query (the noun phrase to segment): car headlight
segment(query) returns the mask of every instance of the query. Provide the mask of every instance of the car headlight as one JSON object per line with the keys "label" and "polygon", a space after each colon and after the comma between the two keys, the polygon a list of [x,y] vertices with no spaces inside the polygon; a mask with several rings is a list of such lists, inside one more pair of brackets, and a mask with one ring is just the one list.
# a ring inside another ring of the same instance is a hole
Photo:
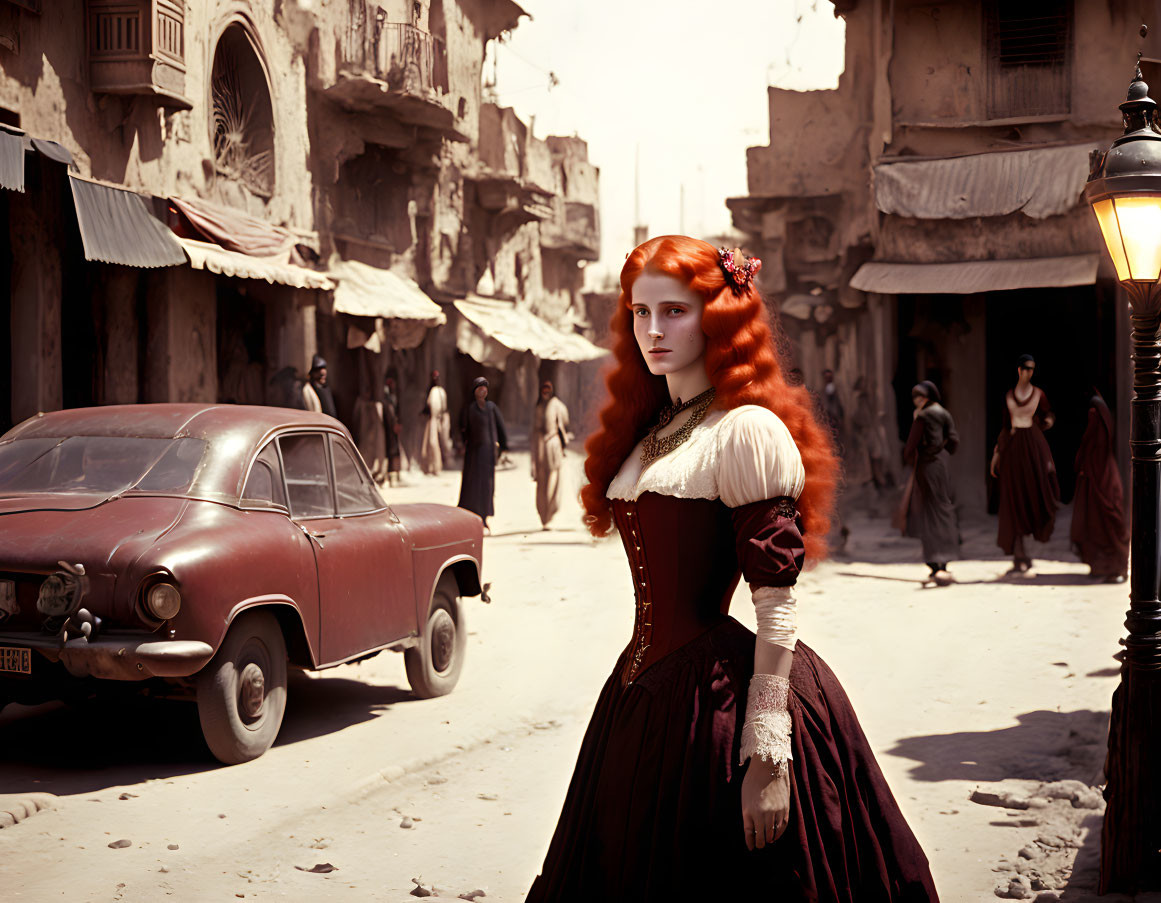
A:
{"label": "car headlight", "polygon": [[67,618],[77,611],[88,588],[88,582],[83,565],[69,565],[61,560],[62,569],[48,576],[39,589],[36,606],[38,611],[48,618]]}
{"label": "car headlight", "polygon": [[181,604],[181,594],[175,585],[167,582],[161,582],[150,587],[145,596],[145,607],[152,616],[163,621],[171,619],[178,614]]}

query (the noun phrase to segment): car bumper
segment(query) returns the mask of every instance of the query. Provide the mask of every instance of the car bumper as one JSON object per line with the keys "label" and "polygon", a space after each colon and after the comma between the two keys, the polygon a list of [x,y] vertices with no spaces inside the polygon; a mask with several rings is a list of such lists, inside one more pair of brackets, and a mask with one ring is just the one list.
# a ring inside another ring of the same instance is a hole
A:
{"label": "car bumper", "polygon": [[34,649],[51,661],[60,662],[72,676],[119,680],[141,680],[153,677],[182,677],[194,674],[207,664],[214,654],[213,648],[205,642],[190,640],[160,640],[153,637],[106,637],[95,640],[76,638],[62,643],[60,639],[33,633],[0,633],[0,646],[14,646]]}

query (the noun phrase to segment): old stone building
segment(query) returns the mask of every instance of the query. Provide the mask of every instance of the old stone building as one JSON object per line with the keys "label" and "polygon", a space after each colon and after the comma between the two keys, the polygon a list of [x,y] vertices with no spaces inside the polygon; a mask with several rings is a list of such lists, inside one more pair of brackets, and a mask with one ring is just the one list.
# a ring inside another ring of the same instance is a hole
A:
{"label": "old stone building", "polygon": [[[1085,424],[1085,387],[1095,382],[1117,413],[1121,455],[1127,455],[1128,368],[1126,304],[1106,259],[1095,219],[1081,196],[1092,150],[1121,134],[1118,105],[1132,76],[1140,22],[1158,22],[1154,2],[1108,2],[835,0],[836,14],[846,19],[846,66],[836,90],[801,92],[770,89],[770,144],[748,150],[749,196],[729,200],[735,223],[764,261],[763,286],[780,309],[795,361],[812,388],[820,388],[823,368],[833,369],[846,411],[872,410],[874,417],[845,423],[843,441],[861,455],[872,429],[889,439],[888,457],[897,467],[900,442],[911,422],[910,387],[924,377],[939,384],[964,440],[952,464],[958,498],[967,508],[985,508],[987,465],[1001,425],[1003,392],[1014,383],[1017,355],[1031,352],[1038,362],[1037,380],[1058,412],[1057,426],[1048,433],[1066,498],[1071,497],[1073,457]],[[1161,45],[1151,36],[1144,46],[1146,78],[1161,67]]]}
{"label": "old stone building", "polygon": [[[145,401],[185,400],[293,404],[313,353],[326,357],[341,418],[351,427],[371,464],[382,451],[377,405],[388,372],[399,384],[405,427],[418,418],[431,369],[442,369],[454,403],[474,370],[489,365],[500,395],[516,414],[535,400],[535,372],[544,360],[576,361],[600,354],[581,334],[586,327],[578,264],[597,255],[596,173],[577,139],[536,139],[512,112],[482,103],[482,68],[488,42],[517,26],[525,12],[510,0],[211,0],[202,4],[176,0],[0,0],[0,212],[12,239],[0,249],[1,322],[10,323],[11,366],[0,375],[0,427],[60,406]],[[538,339],[497,335],[459,310],[485,301]],[[470,353],[486,340],[498,347],[484,361]]]}

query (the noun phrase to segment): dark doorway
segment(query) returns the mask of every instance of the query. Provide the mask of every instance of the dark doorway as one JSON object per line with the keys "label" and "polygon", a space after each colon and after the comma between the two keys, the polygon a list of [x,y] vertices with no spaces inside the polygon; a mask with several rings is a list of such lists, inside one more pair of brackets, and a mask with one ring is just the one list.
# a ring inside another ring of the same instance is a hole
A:
{"label": "dark doorway", "polygon": [[[11,317],[12,266],[11,245],[10,241],[2,241],[0,245],[0,333],[3,337],[3,363],[0,367],[0,435],[12,427],[12,361],[16,358],[12,346]],[[5,224],[5,234],[10,232],[8,191],[0,190],[0,221]]]}
{"label": "dark doorway", "polygon": [[1035,356],[1037,367],[1034,383],[1044,391],[1056,415],[1055,425],[1046,434],[1057,468],[1064,502],[1071,501],[1075,484],[1074,458],[1087,422],[1087,387],[1093,383],[1104,396],[1113,412],[1117,410],[1115,368],[1115,311],[1112,297],[1105,297],[1104,285],[1051,289],[1031,289],[987,294],[986,306],[987,377],[986,382],[987,423],[989,451],[1002,427],[1005,392],[1015,384],[1017,357],[1026,353]]}
{"label": "dark doorway", "polygon": [[241,280],[217,279],[217,317],[218,401],[239,404],[266,404],[266,347],[265,306],[246,292]]}
{"label": "dark doorway", "polygon": [[62,404],[64,408],[90,407],[101,403],[99,395],[103,365],[104,313],[94,286],[107,275],[104,264],[86,262],[84,249],[75,217],[70,211],[64,215],[61,281],[60,320],[61,324],[60,343],[62,391]]}

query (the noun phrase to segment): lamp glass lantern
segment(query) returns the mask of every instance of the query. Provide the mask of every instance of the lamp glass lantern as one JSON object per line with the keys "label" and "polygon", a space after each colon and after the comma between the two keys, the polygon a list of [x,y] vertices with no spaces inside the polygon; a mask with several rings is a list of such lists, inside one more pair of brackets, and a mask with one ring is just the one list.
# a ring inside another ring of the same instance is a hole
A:
{"label": "lamp glass lantern", "polygon": [[1126,100],[1120,105],[1126,132],[1103,154],[1094,156],[1093,167],[1085,191],[1085,197],[1092,206],[1119,280],[1129,288],[1154,284],[1161,280],[1161,136],[1156,127],[1157,103],[1151,98],[1138,66]]}

